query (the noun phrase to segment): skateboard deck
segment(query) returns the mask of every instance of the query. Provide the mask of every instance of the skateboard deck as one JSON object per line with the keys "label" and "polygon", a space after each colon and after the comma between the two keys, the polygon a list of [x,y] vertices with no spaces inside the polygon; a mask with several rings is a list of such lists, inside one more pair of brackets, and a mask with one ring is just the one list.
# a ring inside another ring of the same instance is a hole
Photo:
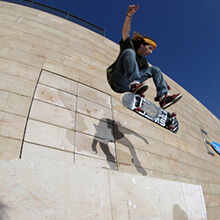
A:
{"label": "skateboard deck", "polygon": [[143,97],[139,95],[132,93],[128,92],[123,95],[121,100],[123,105],[129,109],[148,119],[161,126],[169,130],[174,133],[177,133],[178,131],[179,126],[177,118],[175,117],[176,115],[177,114],[173,113],[172,114],[168,112],[156,105],[147,100]]}

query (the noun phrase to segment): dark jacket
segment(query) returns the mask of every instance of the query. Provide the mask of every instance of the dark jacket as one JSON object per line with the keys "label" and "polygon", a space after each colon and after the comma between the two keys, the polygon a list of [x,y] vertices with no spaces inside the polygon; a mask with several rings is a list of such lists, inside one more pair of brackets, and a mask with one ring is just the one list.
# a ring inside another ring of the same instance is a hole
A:
{"label": "dark jacket", "polygon": [[[114,63],[110,65],[107,69],[107,79],[109,84],[114,91],[114,89],[112,87],[112,77],[115,71],[115,68],[118,60],[123,51],[127,49],[131,49],[135,50],[133,43],[129,36],[124,42],[123,39],[119,42],[120,47],[120,51],[118,56]],[[144,69],[149,67],[148,61],[147,61],[145,57],[141,56],[140,55],[136,53],[136,60],[138,64],[139,68],[140,69]]]}

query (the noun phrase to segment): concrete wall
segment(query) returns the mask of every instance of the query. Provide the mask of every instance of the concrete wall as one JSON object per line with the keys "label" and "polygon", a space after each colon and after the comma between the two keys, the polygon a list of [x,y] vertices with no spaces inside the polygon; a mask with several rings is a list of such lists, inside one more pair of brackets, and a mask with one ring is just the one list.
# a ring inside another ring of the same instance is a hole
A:
{"label": "concrete wall", "polygon": [[[209,219],[220,219],[220,156],[209,147],[215,156],[208,154],[200,129],[204,130],[208,133],[206,140],[220,142],[220,121],[191,95],[166,75],[165,77],[171,86],[173,93],[181,92],[183,96],[182,100],[167,110],[176,112],[180,125],[178,133],[174,134],[139,116],[123,107],[120,101],[121,95],[112,92],[106,81],[106,69],[116,58],[119,50],[118,45],[102,36],[75,24],[44,12],[5,2],[0,2],[0,76],[1,80],[0,87],[0,173],[3,180],[0,186],[0,213],[6,219],[41,219],[46,218],[53,219],[125,219],[206,219],[206,210]],[[156,91],[151,79],[147,81],[150,87],[146,97],[152,102]]]}

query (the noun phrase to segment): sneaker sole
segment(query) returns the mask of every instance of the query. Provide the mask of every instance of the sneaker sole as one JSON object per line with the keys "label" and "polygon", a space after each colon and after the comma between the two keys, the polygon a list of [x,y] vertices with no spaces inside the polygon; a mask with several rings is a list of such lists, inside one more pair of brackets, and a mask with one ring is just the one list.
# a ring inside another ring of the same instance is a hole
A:
{"label": "sneaker sole", "polygon": [[147,91],[148,90],[148,86],[149,85],[145,84],[141,86],[133,93],[136,94],[141,94]]}
{"label": "sneaker sole", "polygon": [[166,109],[164,108],[167,108],[172,105],[174,104],[182,98],[182,94],[180,94],[180,95],[176,97],[173,101],[167,104],[160,108]]}

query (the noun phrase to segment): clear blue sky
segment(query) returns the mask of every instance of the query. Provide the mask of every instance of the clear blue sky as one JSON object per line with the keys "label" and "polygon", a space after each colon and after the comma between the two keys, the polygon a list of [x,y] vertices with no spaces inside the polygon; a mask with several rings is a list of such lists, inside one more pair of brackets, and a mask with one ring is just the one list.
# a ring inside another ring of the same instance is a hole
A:
{"label": "clear blue sky", "polygon": [[132,30],[151,37],[158,43],[158,47],[153,54],[147,57],[148,61],[152,64],[161,68],[163,72],[175,81],[190,93],[212,112],[220,120],[220,24],[220,0],[133,0],[82,0],[78,1],[72,0],[35,0],[35,1],[64,11],[79,17],[92,23],[104,29],[106,37],[117,43],[121,38],[121,30],[129,4],[140,4],[139,10],[137,11],[132,20]]}

